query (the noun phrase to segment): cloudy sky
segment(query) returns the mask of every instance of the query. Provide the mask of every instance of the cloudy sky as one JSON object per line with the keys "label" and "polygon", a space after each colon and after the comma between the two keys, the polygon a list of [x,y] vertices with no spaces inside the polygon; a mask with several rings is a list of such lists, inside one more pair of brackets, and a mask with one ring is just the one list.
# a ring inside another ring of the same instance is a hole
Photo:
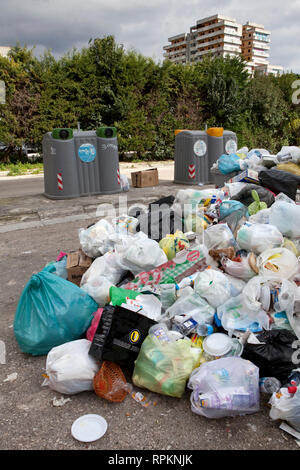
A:
{"label": "cloudy sky", "polygon": [[167,38],[186,31],[201,18],[218,13],[233,17],[240,23],[248,21],[264,24],[266,29],[271,30],[270,64],[283,65],[285,69],[300,73],[300,0],[141,0],[0,0],[0,45],[15,45],[17,41],[28,46],[36,46],[36,55],[42,54],[45,49],[51,49],[53,54],[57,57],[75,47],[79,49],[87,45],[89,39],[111,34],[115,36],[117,42],[122,44],[127,48],[132,48],[146,56],[150,56],[157,61],[163,61],[163,46],[167,44]]}

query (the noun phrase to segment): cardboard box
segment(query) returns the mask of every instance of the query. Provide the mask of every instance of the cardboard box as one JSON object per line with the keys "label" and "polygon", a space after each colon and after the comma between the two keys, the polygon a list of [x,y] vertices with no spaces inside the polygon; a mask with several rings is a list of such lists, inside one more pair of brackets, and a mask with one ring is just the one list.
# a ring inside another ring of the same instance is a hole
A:
{"label": "cardboard box", "polygon": [[155,186],[159,184],[158,177],[158,172],[157,168],[153,168],[155,169],[151,169],[134,172],[131,173],[132,186],[135,187],[141,187],[139,188],[146,187]]}
{"label": "cardboard box", "polygon": [[67,258],[67,268],[68,280],[80,287],[80,282],[83,275],[91,265],[93,261],[91,258],[84,254],[82,250],[80,250],[73,252],[68,253]]}
{"label": "cardboard box", "polygon": [[229,183],[240,182],[246,182],[254,184],[259,184],[258,172],[250,169],[248,169],[240,173],[236,176],[232,178],[228,181]]}

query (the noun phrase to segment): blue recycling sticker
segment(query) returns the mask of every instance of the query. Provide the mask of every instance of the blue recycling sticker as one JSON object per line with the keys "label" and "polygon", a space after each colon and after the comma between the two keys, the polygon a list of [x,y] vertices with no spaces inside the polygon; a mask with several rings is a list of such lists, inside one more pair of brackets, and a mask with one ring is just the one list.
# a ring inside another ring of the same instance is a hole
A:
{"label": "blue recycling sticker", "polygon": [[81,145],[78,150],[78,155],[80,159],[84,162],[91,162],[95,159],[96,155],[96,149],[93,144],[87,143]]}

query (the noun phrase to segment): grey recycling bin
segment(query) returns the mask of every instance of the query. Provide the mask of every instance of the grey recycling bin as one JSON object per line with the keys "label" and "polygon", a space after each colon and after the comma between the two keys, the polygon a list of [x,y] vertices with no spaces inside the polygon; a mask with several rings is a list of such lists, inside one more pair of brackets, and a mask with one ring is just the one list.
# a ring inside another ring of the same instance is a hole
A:
{"label": "grey recycling bin", "polygon": [[174,182],[193,185],[202,184],[214,183],[214,175],[212,175],[210,169],[222,154],[227,153],[235,153],[237,150],[237,137],[235,133],[231,131],[227,131],[222,128],[210,128],[205,131],[197,130],[179,130],[175,131],[175,147],[174,170]]}
{"label": "grey recycling bin", "polygon": [[117,193],[121,191],[119,164],[118,144],[116,133],[116,129],[112,127],[102,127],[94,131],[86,131],[67,129],[56,129],[44,135],[43,140],[43,155],[45,196],[51,199],[64,199],[90,195]]}
{"label": "grey recycling bin", "polygon": [[207,184],[209,180],[208,151],[207,141],[208,143],[208,137],[205,131],[195,130],[182,130],[182,131],[175,133],[175,147],[174,170],[174,181],[175,183],[196,185],[200,183]]}

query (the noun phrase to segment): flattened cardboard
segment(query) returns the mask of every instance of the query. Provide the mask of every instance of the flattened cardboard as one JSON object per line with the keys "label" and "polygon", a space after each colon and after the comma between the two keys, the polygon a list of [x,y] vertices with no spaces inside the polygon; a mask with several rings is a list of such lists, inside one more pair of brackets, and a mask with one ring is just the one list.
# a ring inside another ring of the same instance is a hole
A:
{"label": "flattened cardboard", "polygon": [[157,168],[153,168],[155,169],[141,170],[143,171],[133,172],[131,174],[132,186],[135,187],[147,187],[154,186],[158,185],[159,181],[158,180],[158,172]]}

